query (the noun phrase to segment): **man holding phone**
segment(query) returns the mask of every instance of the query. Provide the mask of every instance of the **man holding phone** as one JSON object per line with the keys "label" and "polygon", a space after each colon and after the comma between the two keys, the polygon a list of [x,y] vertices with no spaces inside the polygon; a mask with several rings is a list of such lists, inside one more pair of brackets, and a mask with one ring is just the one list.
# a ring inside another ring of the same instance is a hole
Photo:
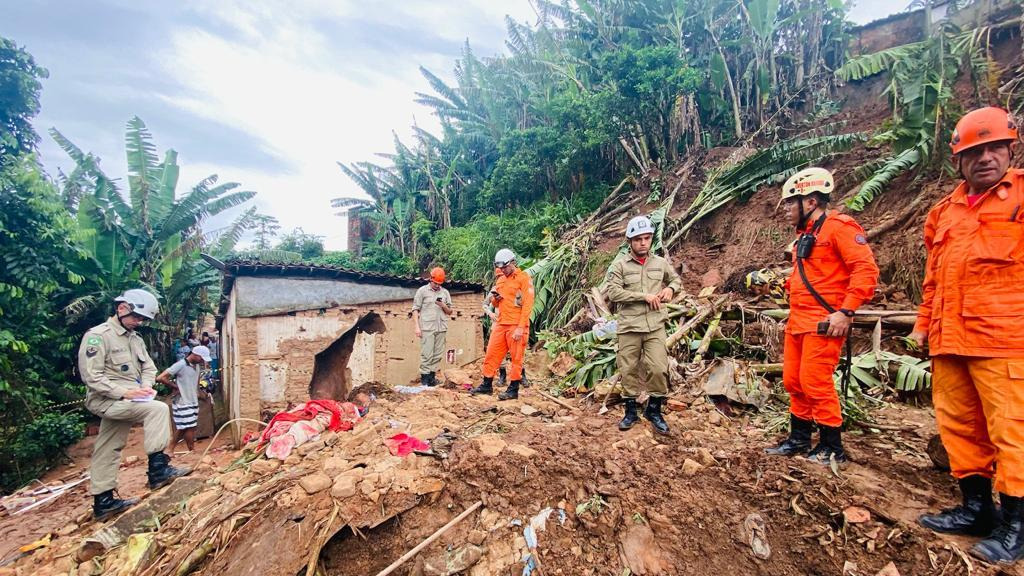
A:
{"label": "man holding phone", "polygon": [[[808,460],[827,465],[833,457],[838,463],[847,460],[841,441],[842,411],[833,376],[856,309],[872,298],[879,272],[864,230],[851,216],[826,209],[834,187],[833,175],[826,169],[811,166],[793,175],[783,186],[781,202],[785,209],[787,219],[796,229],[798,236],[793,254],[794,270],[786,282],[790,295],[790,314],[785,331],[783,381],[790,398],[791,428],[789,437],[777,446],[765,450],[769,454],[789,456],[809,453]],[[811,450],[811,440],[816,423],[820,434],[819,444]]]}
{"label": "man holding phone", "polygon": [[608,300],[615,304],[618,317],[616,366],[621,376],[624,416],[618,425],[619,430],[626,431],[633,427],[638,420],[638,398],[643,391],[650,396],[642,414],[659,434],[669,434],[669,429],[661,410],[668,393],[668,374],[669,366],[666,342],[667,305],[681,289],[681,280],[670,260],[652,253],[655,229],[649,218],[642,215],[631,218],[624,233],[629,251],[613,261],[606,274],[604,287]]}
{"label": "man holding phone", "polygon": [[418,289],[414,297],[412,312],[416,336],[421,339],[421,354],[420,363],[421,385],[436,386],[436,372],[445,349],[448,320],[453,313],[450,293],[442,285],[446,277],[444,268],[436,267],[431,270],[430,280],[427,284]]}
{"label": "man holding phone", "polygon": [[533,309],[534,291],[531,277],[526,271],[518,268],[515,253],[505,247],[496,253],[493,265],[500,273],[490,294],[490,303],[496,310],[496,322],[492,329],[488,342],[482,369],[483,382],[470,391],[474,394],[493,394],[493,380],[506,355],[511,356],[508,371],[508,388],[498,396],[499,400],[509,400],[518,398],[522,377],[523,361],[530,334],[530,317]]}

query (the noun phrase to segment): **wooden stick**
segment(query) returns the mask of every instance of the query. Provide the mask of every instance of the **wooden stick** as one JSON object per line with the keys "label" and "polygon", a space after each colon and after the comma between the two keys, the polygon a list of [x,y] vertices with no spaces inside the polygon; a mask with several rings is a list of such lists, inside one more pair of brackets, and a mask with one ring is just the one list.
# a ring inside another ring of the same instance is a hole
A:
{"label": "wooden stick", "polygon": [[75,486],[89,479],[87,475],[86,477],[72,483],[63,486],[49,496],[39,501],[11,513],[11,516],[19,514],[41,506],[49,502],[58,498],[69,491]]}
{"label": "wooden stick", "polygon": [[572,405],[556,397],[550,395],[542,391],[537,390],[538,394],[562,406],[572,410],[580,411],[581,408]]}
{"label": "wooden stick", "polygon": [[416,555],[420,551],[438,538],[451,528],[464,519],[477,509],[483,505],[483,501],[478,501],[458,516],[436,531],[431,535],[418,545],[409,551],[393,563],[375,575],[378,576],[385,576],[394,572],[394,570]]}
{"label": "wooden stick", "polygon": [[[916,311],[874,310],[857,310],[853,319],[853,325],[860,327],[869,327],[873,328],[877,320],[881,319],[884,325],[889,327],[906,328],[912,327],[916,321]],[[777,320],[784,320],[788,318],[790,310],[786,309],[769,309],[759,311],[759,313]],[[822,309],[822,319],[826,313]]]}
{"label": "wooden stick", "polygon": [[728,299],[726,296],[721,296],[713,302],[710,306],[699,311],[674,333],[666,339],[666,348],[670,350],[676,346],[696,325],[702,322],[709,316],[726,303]]}

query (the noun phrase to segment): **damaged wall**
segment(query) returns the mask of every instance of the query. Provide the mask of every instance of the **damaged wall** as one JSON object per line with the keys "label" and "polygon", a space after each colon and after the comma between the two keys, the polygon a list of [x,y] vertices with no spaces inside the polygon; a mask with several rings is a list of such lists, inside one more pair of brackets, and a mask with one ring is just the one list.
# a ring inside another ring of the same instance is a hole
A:
{"label": "damaged wall", "polygon": [[[411,312],[414,288],[320,279],[241,277],[235,280],[222,328],[226,348],[234,347],[233,360],[224,365],[225,396],[230,399],[231,416],[266,420],[266,416],[308,399],[313,391],[320,397],[343,396],[351,389],[367,382],[378,382],[390,385],[408,384],[419,379],[419,340],[415,335]],[[440,370],[468,363],[484,355],[482,327],[479,320],[482,293],[467,291],[451,291],[456,316],[450,322],[446,349],[452,352],[455,361],[451,364],[443,357]],[[242,424],[236,431],[254,429],[255,425]],[[375,295],[387,301],[364,302]],[[309,298],[304,306],[301,298]]]}

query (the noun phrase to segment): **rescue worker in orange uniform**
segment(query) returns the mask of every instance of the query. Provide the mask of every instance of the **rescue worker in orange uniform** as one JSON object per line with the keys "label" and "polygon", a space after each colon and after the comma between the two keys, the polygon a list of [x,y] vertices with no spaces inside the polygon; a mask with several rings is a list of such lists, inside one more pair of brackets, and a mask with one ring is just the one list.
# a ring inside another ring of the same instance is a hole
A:
{"label": "rescue worker in orange uniform", "polygon": [[[960,506],[919,517],[921,525],[938,532],[987,536],[971,549],[972,554],[990,563],[1011,563],[1024,556],[1024,341],[1024,209],[1024,170],[1009,168],[1019,131],[1015,121],[1004,109],[989,107],[968,112],[957,124],[951,142],[954,163],[964,181],[932,208],[925,222],[924,237],[928,253],[921,305],[911,339],[928,348],[932,358],[934,407],[941,439],[948,453],[952,475],[958,480],[963,500]],[[1001,519],[992,499],[992,478],[1000,495]]]}
{"label": "rescue worker in orange uniform", "polygon": [[529,324],[534,302],[534,290],[531,278],[527,272],[517,267],[515,254],[509,249],[505,248],[496,252],[494,266],[501,271],[490,297],[491,303],[497,310],[497,322],[490,334],[482,370],[483,378],[481,385],[471,390],[473,394],[493,394],[493,380],[506,355],[510,357],[508,372],[509,383],[506,391],[499,394],[499,400],[517,399],[521,382],[524,356],[529,337]]}
{"label": "rescue worker in orange uniform", "polygon": [[[790,396],[791,428],[789,437],[777,446],[766,450],[769,454],[789,456],[809,453],[808,459],[823,464],[846,461],[841,439],[842,414],[840,402],[832,377],[856,310],[871,299],[880,273],[863,229],[852,217],[826,208],[835,184],[831,171],[811,166],[793,175],[782,187],[782,200],[789,222],[795,226],[799,236],[793,254],[794,269],[786,283],[789,291],[790,313],[785,332],[784,349],[783,384]],[[815,423],[819,431],[821,441],[811,450],[811,444]]]}

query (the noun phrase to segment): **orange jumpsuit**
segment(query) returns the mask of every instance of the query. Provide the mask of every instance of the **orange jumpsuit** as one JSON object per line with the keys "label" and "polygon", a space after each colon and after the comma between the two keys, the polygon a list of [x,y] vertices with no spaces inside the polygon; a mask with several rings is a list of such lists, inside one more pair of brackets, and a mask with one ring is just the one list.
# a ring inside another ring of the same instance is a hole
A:
{"label": "orange jumpsuit", "polygon": [[968,184],[962,183],[928,213],[923,236],[928,253],[922,301],[914,331],[927,332],[933,372],[933,399],[939,431],[949,457],[952,474],[957,478],[975,475],[994,477],[997,491],[1013,496],[1024,496],[1024,207],[1024,170],[1009,169],[1001,181],[984,193],[971,207],[967,199]]}
{"label": "orange jumpsuit", "polygon": [[[785,333],[784,350],[783,383],[790,396],[792,414],[804,420],[811,420],[823,426],[837,427],[842,424],[841,406],[834,385],[833,376],[845,339],[816,335],[818,322],[826,320],[829,313],[813,296],[803,282],[798,270],[794,251],[793,259],[794,269],[787,283],[790,294],[790,314]],[[814,249],[809,257],[803,260],[809,284],[835,309],[855,310],[872,298],[879,272],[864,231],[852,217],[830,210],[817,235]],[[815,222],[808,222],[806,231],[810,231]]]}
{"label": "orange jumpsuit", "polygon": [[[498,319],[497,325],[493,327],[489,338],[482,371],[483,377],[494,378],[507,353],[510,358],[507,378],[511,381],[522,380],[522,368],[525,351],[529,338],[529,324],[534,302],[534,290],[531,277],[528,273],[516,267],[510,276],[499,275],[494,288],[501,297],[496,299],[492,296],[490,300],[493,306],[497,309]],[[517,328],[522,328],[522,337],[518,342],[513,339],[513,334]]]}

